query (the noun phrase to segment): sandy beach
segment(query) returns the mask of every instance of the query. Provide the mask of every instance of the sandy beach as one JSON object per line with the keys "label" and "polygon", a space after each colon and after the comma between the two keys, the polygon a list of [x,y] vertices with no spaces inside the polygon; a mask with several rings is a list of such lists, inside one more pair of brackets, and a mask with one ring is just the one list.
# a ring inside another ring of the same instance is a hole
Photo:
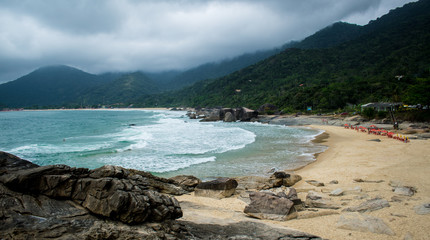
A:
{"label": "sandy beach", "polygon": [[[406,143],[383,136],[370,135],[341,127],[322,125],[312,125],[313,128],[325,130],[325,133],[320,140],[329,147],[324,153],[318,154],[315,162],[293,172],[302,176],[303,180],[294,185],[300,198],[304,201],[309,190],[323,194],[342,207],[337,210],[329,210],[319,209],[318,212],[331,215],[310,217],[316,215],[308,211],[299,212],[299,218],[287,221],[272,221],[249,218],[242,212],[247,204],[235,196],[221,200],[194,196],[190,194],[177,197],[181,204],[184,214],[183,220],[204,223],[226,224],[241,221],[257,221],[298,230],[317,235],[326,239],[429,239],[430,233],[430,214],[424,215],[417,214],[414,209],[418,205],[430,202],[430,140],[412,140]],[[348,207],[356,206],[365,201],[375,198],[381,198],[387,200],[391,206],[364,214],[380,218],[395,232],[394,236],[373,233],[339,229],[336,224],[342,214],[342,210]],[[417,192],[412,196],[401,196],[393,192],[390,182],[395,182],[404,186],[410,186],[416,188]],[[345,192],[342,196],[327,196],[330,191],[340,188]],[[305,180],[316,180],[326,185],[319,188],[309,184]],[[333,180],[337,180],[339,184],[329,184]],[[358,182],[353,179],[363,180]],[[370,141],[377,139],[381,141]]]}

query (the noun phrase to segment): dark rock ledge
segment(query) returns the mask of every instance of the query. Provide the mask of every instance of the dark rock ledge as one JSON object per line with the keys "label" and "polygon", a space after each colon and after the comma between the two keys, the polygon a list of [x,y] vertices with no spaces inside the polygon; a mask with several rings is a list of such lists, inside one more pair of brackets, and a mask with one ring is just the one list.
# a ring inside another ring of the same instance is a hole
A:
{"label": "dark rock ledge", "polygon": [[315,236],[283,228],[272,228],[262,223],[248,222],[227,225],[205,224],[199,224],[178,220],[182,215],[182,210],[177,200],[172,196],[187,193],[188,186],[180,185],[177,181],[156,177],[146,172],[112,166],[106,166],[92,170],[81,168],[74,168],[64,165],[39,166],[10,154],[0,151],[0,239],[156,239],[319,239]]}

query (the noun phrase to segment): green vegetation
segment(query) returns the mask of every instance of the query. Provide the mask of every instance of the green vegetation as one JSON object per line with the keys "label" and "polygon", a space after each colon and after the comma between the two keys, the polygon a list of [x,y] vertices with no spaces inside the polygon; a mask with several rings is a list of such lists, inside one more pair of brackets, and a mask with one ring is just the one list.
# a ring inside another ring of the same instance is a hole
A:
{"label": "green vegetation", "polygon": [[375,21],[361,28],[355,39],[330,48],[303,49],[291,48],[260,62],[219,79],[202,81],[180,91],[155,96],[139,98],[140,103],[145,106],[157,105],[168,106],[222,106],[229,107],[244,106],[255,108],[265,103],[272,103],[281,109],[305,111],[307,106],[312,106],[313,110],[325,111],[345,108],[348,104],[357,105],[368,102],[383,101],[403,102],[413,104],[420,103],[424,105],[429,104],[430,54],[430,1],[420,1],[395,10]]}

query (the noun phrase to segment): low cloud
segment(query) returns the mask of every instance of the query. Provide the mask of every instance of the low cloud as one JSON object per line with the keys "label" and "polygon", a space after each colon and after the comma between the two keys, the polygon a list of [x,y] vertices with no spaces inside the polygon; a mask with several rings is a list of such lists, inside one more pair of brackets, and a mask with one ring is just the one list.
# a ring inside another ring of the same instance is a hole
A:
{"label": "low cloud", "polygon": [[311,0],[307,1],[279,0],[256,1],[252,0],[185,1],[153,0],[109,0],[103,1],[81,0],[72,1],[64,0],[5,0],[0,3],[0,70],[0,82],[13,80],[39,67],[54,64],[67,64],[92,73],[98,73],[112,71],[131,71],[135,70],[156,71],[188,68],[207,62],[215,61],[258,50],[274,48],[292,40],[299,40],[330,24],[341,20],[362,25],[386,13],[392,8],[400,7],[410,0],[343,0]]}

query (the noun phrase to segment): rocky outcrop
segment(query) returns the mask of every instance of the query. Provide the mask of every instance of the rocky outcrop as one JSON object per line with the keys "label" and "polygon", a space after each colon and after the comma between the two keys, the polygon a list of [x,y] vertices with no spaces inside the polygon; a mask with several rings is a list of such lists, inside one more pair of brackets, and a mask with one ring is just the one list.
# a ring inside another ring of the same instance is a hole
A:
{"label": "rocky outcrop", "polygon": [[81,168],[73,168],[63,165],[46,166],[41,167],[7,153],[0,152],[0,227],[1,239],[156,239],[311,239],[321,239],[312,235],[284,228],[276,228],[262,223],[244,222],[229,224],[201,224],[175,220],[183,214],[176,199],[160,192],[170,192],[176,194],[184,192],[183,185],[191,186],[196,179],[192,178],[162,179],[145,172],[111,166],[107,166],[93,170]]}
{"label": "rocky outcrop", "polygon": [[194,112],[191,111],[186,114],[192,119],[201,118],[201,121],[222,121],[231,122],[239,120],[240,121],[256,121],[258,117],[258,112],[244,107],[243,107],[241,108],[217,108],[199,109]]}
{"label": "rocky outcrop", "polygon": [[[72,168],[65,165],[37,166],[20,159],[12,158],[8,155],[2,154],[1,164],[2,170],[0,181],[4,186],[13,191],[36,196],[45,196],[53,199],[70,200],[85,208],[91,213],[130,224],[149,222],[159,222],[168,219],[175,219],[181,217],[182,213],[178,202],[175,198],[159,193],[163,192],[178,194],[187,192],[180,187],[169,183],[144,172],[126,169],[113,166],[106,166],[93,170],[82,168]],[[10,161],[15,161],[9,168]],[[16,165],[23,166],[17,169]]]}
{"label": "rocky outcrop", "polygon": [[[272,220],[283,221],[297,217],[297,212],[294,207],[294,202],[288,198],[287,194],[275,194],[267,192],[253,192],[249,194],[250,200],[250,204],[245,207],[244,212],[249,216],[261,219],[268,219]],[[293,196],[294,195],[290,195],[296,199],[297,199],[297,195]]]}
{"label": "rocky outcrop", "polygon": [[219,199],[228,197],[232,196],[235,192],[236,188],[238,185],[237,181],[235,179],[227,178],[218,178],[218,179],[211,181],[203,182],[197,185],[194,192],[195,196],[206,197],[216,198]]}

